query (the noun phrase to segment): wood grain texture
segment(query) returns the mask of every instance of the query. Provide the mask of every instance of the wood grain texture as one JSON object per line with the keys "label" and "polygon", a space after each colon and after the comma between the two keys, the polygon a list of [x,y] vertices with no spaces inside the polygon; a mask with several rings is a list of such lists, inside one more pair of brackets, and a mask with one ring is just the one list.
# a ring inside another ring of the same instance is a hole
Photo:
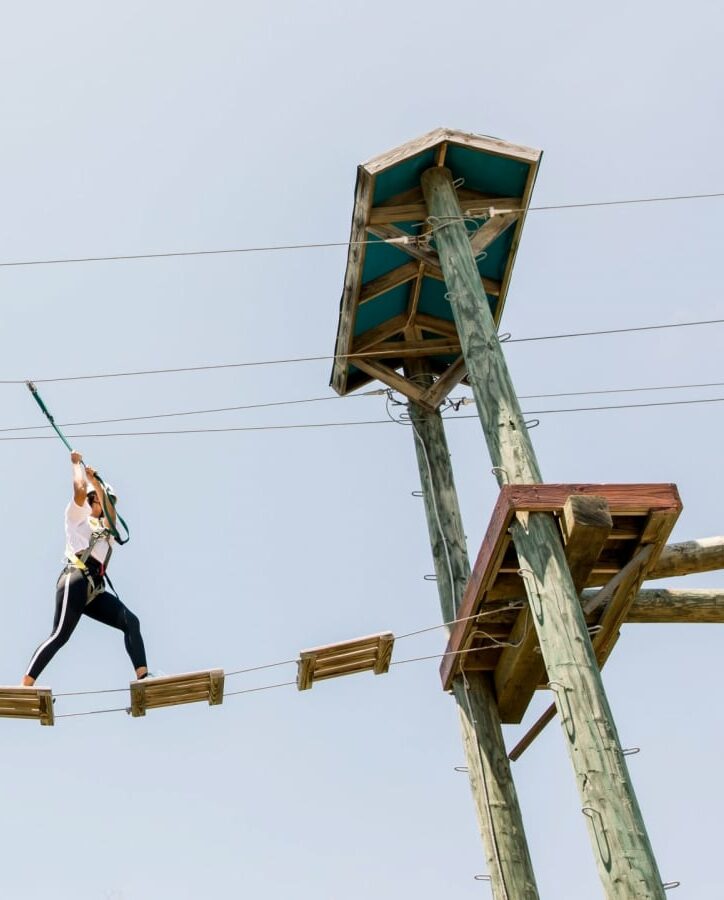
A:
{"label": "wood grain texture", "polygon": [[150,709],[207,701],[211,705],[217,705],[223,702],[224,674],[223,669],[212,669],[144,679],[132,681],[130,685],[131,705],[131,716],[142,717]]}
{"label": "wood grain texture", "polygon": [[[538,649],[538,636],[531,620],[531,611],[527,608],[521,611],[508,640],[514,646],[506,647],[501,653],[494,675],[501,720],[508,723],[519,723],[545,673],[545,665]],[[565,546],[565,555],[576,592],[581,593],[613,527],[613,522],[606,499],[598,495],[579,494],[570,495],[566,500],[560,518]]]}
{"label": "wood grain texture", "polygon": [[0,686],[0,718],[12,718],[33,719],[39,721],[42,726],[54,726],[54,716],[52,692],[50,688],[35,685],[30,686],[11,685],[13,686]]}
{"label": "wood grain texture", "polygon": [[[483,674],[470,672],[465,683],[459,678],[453,682],[453,691],[458,707],[466,759],[480,832],[483,840],[494,900],[518,898],[537,900],[538,894],[521,812],[507,757],[492,684]],[[448,622],[455,618],[470,574],[470,568],[455,482],[442,419],[438,411],[431,412],[413,403],[410,407],[412,432],[443,619]]]}
{"label": "wood grain texture", "polygon": [[350,345],[355,328],[356,313],[366,249],[366,217],[374,192],[374,179],[360,167],[358,173],[354,204],[347,264],[341,301],[335,355],[330,386],[339,394],[344,395],[346,391],[348,364],[344,355]]}
{"label": "wood grain texture", "polygon": [[386,292],[411,280],[417,278],[419,267],[419,262],[412,260],[366,283],[361,287],[359,297],[359,305],[363,304]]}
{"label": "wood grain texture", "polygon": [[[586,816],[588,829],[605,895],[626,900],[643,897],[665,900],[662,881],[627,768],[578,598],[564,554],[559,528],[551,513],[531,512],[526,527],[516,517],[510,526],[536,631],[549,679],[556,687],[556,701],[576,779],[582,808],[595,810],[595,821]],[[436,233],[436,242],[481,422],[494,467],[501,467],[500,482],[532,484],[543,480],[501,349],[485,294],[481,287],[465,227],[462,221],[451,175],[448,169],[435,167],[422,174],[422,186],[430,214],[449,224]]]}
{"label": "wood grain texture", "polygon": [[395,639],[391,632],[384,632],[351,640],[300,651],[298,663],[297,686],[300,691],[310,689],[316,681],[367,671],[371,671],[375,674],[383,674],[388,671]]}

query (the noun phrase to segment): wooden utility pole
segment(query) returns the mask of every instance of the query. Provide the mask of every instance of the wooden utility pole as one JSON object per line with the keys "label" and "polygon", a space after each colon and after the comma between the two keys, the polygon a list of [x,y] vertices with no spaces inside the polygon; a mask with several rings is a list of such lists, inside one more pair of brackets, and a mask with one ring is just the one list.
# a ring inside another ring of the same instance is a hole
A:
{"label": "wooden utility pole", "polygon": [[[514,519],[511,529],[531,612],[530,618],[535,628],[577,780],[580,796],[606,897],[633,899],[666,897],[661,878],[632,785],[574,583],[570,573],[557,527],[551,514],[534,512]],[[541,474],[500,345],[449,170],[440,165],[423,173],[422,188],[469,378],[488,447],[500,483],[541,483]]]}
{"label": "wooden utility pole", "polygon": [[[525,835],[522,817],[506,751],[493,687],[488,673],[472,672],[454,680],[453,691],[458,707],[469,774],[479,827],[483,838],[494,900],[536,900],[539,896]],[[470,574],[470,567],[444,426],[439,412],[429,412],[412,401],[409,406],[421,483],[443,617],[446,622],[453,621]]]}

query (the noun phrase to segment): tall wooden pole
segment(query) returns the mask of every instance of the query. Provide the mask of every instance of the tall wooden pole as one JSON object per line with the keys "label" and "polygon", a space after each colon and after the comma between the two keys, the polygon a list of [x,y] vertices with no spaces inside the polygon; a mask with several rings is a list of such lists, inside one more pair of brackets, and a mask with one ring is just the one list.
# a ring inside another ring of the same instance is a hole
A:
{"label": "tall wooden pole", "polygon": [[[464,682],[461,678],[455,680],[453,690],[458,706],[465,751],[478,821],[483,840],[495,900],[538,900],[538,893],[515,788],[512,778],[493,689],[487,673],[470,673]],[[446,622],[454,619],[470,574],[470,568],[449,453],[442,419],[438,412],[430,413],[412,402],[410,408],[417,457],[442,611]]]}
{"label": "tall wooden pole", "polygon": [[[535,628],[577,780],[581,801],[606,897],[619,900],[664,899],[665,892],[628,771],[585,622],[553,516],[544,512],[516,519],[511,528]],[[470,245],[450,171],[440,166],[422,174],[422,189],[435,230],[434,236],[470,380],[488,447],[500,482],[537,483],[543,480],[496,333],[495,326]]]}

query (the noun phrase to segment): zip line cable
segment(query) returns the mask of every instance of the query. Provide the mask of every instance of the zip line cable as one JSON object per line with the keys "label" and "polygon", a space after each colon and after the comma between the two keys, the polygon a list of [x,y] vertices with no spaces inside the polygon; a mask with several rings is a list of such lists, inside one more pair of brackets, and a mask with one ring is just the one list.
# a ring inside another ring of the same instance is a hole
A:
{"label": "zip line cable", "polygon": [[[113,261],[131,261],[136,260],[271,252],[356,246],[382,242],[389,243],[402,242],[398,239],[393,238],[381,241],[380,239],[353,241],[314,242],[217,249],[156,252],[102,256],[72,257],[0,262],[0,268],[21,267]],[[505,212],[537,212],[558,210],[617,206],[702,199],[720,198],[724,196],[724,191],[699,194],[637,198],[620,200],[534,206],[527,209],[505,210]],[[494,209],[494,199],[489,203]]]}
{"label": "zip line cable", "polygon": [[[193,366],[138,370],[32,379],[34,384],[89,380],[182,373],[299,363],[304,362],[329,361],[336,359],[394,356],[398,351],[393,348],[388,351],[374,351],[346,354],[309,356]],[[536,342],[553,340],[629,333],[702,326],[717,325],[724,323],[724,317],[714,319],[627,327],[623,328],[564,333],[507,339],[503,342],[507,344]],[[0,379],[0,384],[12,385],[27,384],[27,379]]]}
{"label": "zip line cable", "polygon": [[[396,424],[395,420],[386,419],[375,420],[347,421],[311,423],[247,426],[232,426],[213,428],[198,428],[146,431],[72,434],[71,438],[84,438],[143,437],[171,435],[204,434],[315,429]],[[674,401],[662,401],[637,404],[624,404],[569,408],[529,410],[523,411],[523,415],[547,415],[608,410],[640,409],[645,408],[694,405],[723,402],[724,397]],[[46,435],[18,436],[0,437],[0,442],[35,441],[54,440],[54,436]],[[449,415],[445,417],[447,421],[455,421],[465,419],[477,419],[478,415]]]}
{"label": "zip line cable", "polygon": [[[209,408],[143,415],[60,423],[62,427],[77,427],[87,425],[110,424],[209,414],[222,412],[237,411],[350,399],[386,395],[386,389],[378,389],[345,396],[333,395],[327,396],[213,408]],[[724,387],[724,382],[678,384],[640,387],[599,389],[595,390],[519,395],[519,399],[538,399],[630,393]],[[21,431],[34,431],[47,430],[50,425],[35,425],[31,426],[14,426],[0,427],[0,434]],[[450,398],[452,402],[466,404],[472,402],[472,397]]]}

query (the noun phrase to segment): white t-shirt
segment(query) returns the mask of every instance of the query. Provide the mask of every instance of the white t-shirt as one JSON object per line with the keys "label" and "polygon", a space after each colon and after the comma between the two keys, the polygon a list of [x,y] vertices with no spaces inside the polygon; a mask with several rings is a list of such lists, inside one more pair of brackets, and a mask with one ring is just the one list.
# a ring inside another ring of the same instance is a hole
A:
{"label": "white t-shirt", "polygon": [[[72,499],[65,511],[65,530],[67,551],[77,554],[89,546],[92,534],[104,531],[101,520],[92,517],[90,505],[86,502],[80,507]],[[103,565],[110,555],[113,539],[110,535],[108,539],[100,539],[95,542],[91,555]]]}

